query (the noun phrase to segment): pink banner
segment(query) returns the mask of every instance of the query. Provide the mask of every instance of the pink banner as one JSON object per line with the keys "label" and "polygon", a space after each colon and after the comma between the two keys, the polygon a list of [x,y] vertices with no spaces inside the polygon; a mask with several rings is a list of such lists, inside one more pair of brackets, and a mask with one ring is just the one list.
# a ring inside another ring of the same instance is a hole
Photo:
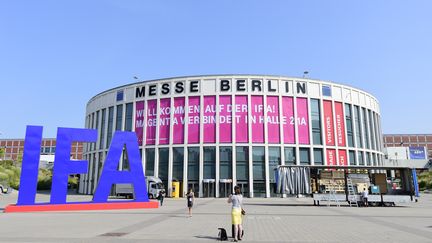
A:
{"label": "pink banner", "polygon": [[160,99],[159,120],[159,144],[169,144],[170,130],[170,102],[171,102],[170,98],[163,98],[165,99]]}
{"label": "pink banner", "polygon": [[143,144],[143,135],[145,120],[145,114],[144,101],[140,101],[135,103],[136,108],[134,109],[136,110],[135,117],[135,132],[137,136],[139,146],[142,146]]}
{"label": "pink banner", "polygon": [[185,98],[183,97],[175,97],[174,100],[174,109],[172,112],[174,113],[173,120],[173,143],[176,144],[183,144],[184,142],[184,129],[185,119],[184,121],[185,113]]}
{"label": "pink banner", "polygon": [[334,135],[334,128],[333,117],[332,102],[330,101],[325,100],[324,102],[323,100],[324,112],[324,126],[326,146],[327,145],[335,146]]}
{"label": "pink banner", "polygon": [[263,96],[251,96],[251,102],[252,110],[251,114],[252,138],[252,142],[257,143],[264,143],[264,113]]}
{"label": "pink banner", "polygon": [[279,123],[280,125],[279,114],[279,103],[278,96],[267,96],[267,110],[266,108],[267,116],[267,123],[266,121],[268,128],[268,143],[280,143],[280,130]]}
{"label": "pink banner", "polygon": [[327,165],[332,166],[336,165],[336,150],[332,149],[327,149]]}
{"label": "pink banner", "polygon": [[200,98],[199,96],[195,96],[193,97],[189,97],[189,104],[187,108],[188,112],[188,143],[192,144],[195,143],[199,143],[200,139]]}
{"label": "pink banner", "polygon": [[295,122],[297,126],[299,142],[301,144],[308,144],[310,143],[309,134],[308,107],[307,100],[306,98],[298,98],[296,99],[297,103],[297,119]]}
{"label": "pink banner", "polygon": [[146,144],[149,145],[154,145],[155,143],[156,138],[157,112],[157,100],[148,100],[147,103],[147,119],[146,126],[147,124],[146,135]]}
{"label": "pink banner", "polygon": [[216,141],[216,96],[205,96],[204,99],[204,114],[203,118],[204,136],[204,143],[215,143]]}
{"label": "pink banner", "polygon": [[293,144],[295,143],[295,136],[294,119],[293,98],[291,97],[282,97],[282,113],[283,111],[282,118],[283,122],[284,138],[284,143]]}
{"label": "pink banner", "polygon": [[338,153],[339,157],[338,155],[339,159],[338,162],[340,163],[337,163],[341,166],[346,166],[348,165],[347,160],[347,154],[346,150],[339,150]]}
{"label": "pink banner", "polygon": [[234,109],[235,113],[236,133],[236,142],[239,143],[247,143],[248,141],[248,126],[247,122],[248,116],[248,107],[247,96],[235,96],[235,105]]}
{"label": "pink banner", "polygon": [[344,121],[345,121],[344,117],[343,108],[343,104],[340,102],[335,102],[335,108],[336,124],[337,142],[338,146],[346,146],[345,133],[345,126]]}
{"label": "pink banner", "polygon": [[232,107],[231,96],[227,95],[228,96],[219,96],[219,137],[220,143],[231,143],[232,141]]}

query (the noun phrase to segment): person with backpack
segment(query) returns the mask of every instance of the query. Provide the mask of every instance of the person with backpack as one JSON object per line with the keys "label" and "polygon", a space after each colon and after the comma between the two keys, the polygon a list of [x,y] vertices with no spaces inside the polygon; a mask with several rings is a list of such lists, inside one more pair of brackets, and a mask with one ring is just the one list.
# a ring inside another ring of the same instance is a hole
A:
{"label": "person with backpack", "polygon": [[242,234],[243,230],[242,223],[242,215],[245,214],[243,209],[242,208],[243,195],[241,194],[240,187],[235,185],[234,190],[235,193],[230,195],[228,199],[228,203],[232,203],[232,208],[231,213],[232,219],[232,223],[234,226],[234,242],[238,242],[237,241],[242,239]]}

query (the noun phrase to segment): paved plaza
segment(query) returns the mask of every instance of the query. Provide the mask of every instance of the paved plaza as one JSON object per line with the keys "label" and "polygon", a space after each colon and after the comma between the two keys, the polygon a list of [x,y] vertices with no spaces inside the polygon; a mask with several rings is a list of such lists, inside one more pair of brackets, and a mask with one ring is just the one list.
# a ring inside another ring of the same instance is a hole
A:
{"label": "paved plaza", "polygon": [[[20,213],[0,213],[0,242],[213,242],[217,240],[218,228],[223,226],[231,235],[230,214],[230,206],[225,199],[205,198],[197,198],[192,217],[187,217],[186,199],[166,199],[163,206],[158,209],[68,212]],[[245,236],[243,242],[432,242],[432,194],[423,194],[418,203],[412,203],[404,206],[359,208],[341,207],[323,205],[319,207],[313,206],[311,198],[275,198],[267,199],[261,198],[245,199],[245,207],[247,214],[244,220]],[[7,204],[16,202],[17,193],[6,196],[0,196],[0,209],[2,210]],[[90,196],[72,195],[67,200],[80,201],[92,200]],[[37,201],[48,201],[49,194],[38,194]]]}

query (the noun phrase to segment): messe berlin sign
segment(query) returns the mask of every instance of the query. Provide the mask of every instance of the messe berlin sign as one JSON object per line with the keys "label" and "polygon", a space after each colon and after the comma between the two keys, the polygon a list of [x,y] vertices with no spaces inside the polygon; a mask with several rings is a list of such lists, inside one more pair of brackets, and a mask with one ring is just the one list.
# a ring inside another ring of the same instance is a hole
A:
{"label": "messe berlin sign", "polygon": [[[93,201],[89,202],[79,202],[74,203],[66,202],[68,178],[70,174],[86,174],[88,171],[88,160],[75,161],[70,159],[71,149],[72,142],[83,142],[92,143],[97,141],[97,130],[93,129],[58,128],[56,149],[53,172],[51,195],[49,203],[35,203],[39,165],[40,152],[43,126],[27,126],[23,157],[18,200],[16,205],[9,205],[4,212],[29,211],[81,210],[110,209],[133,208],[152,208],[157,207],[157,203],[149,202],[147,191],[145,178],[140,157],[137,138],[134,132],[115,132],[102,171],[97,187],[94,194]],[[107,201],[113,184],[132,184],[134,189],[135,199],[127,201]],[[117,169],[123,150],[128,156],[130,167],[129,171],[120,171]]]}

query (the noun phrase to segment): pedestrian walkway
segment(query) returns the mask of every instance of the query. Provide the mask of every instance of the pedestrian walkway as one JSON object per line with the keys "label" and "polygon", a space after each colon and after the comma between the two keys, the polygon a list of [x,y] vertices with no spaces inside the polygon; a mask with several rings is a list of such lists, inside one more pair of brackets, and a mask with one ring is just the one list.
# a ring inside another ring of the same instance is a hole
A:
{"label": "pedestrian walkway", "polygon": [[[230,206],[225,199],[203,198],[197,198],[194,205],[192,218],[188,217],[185,199],[174,199],[166,198],[163,207],[153,210],[130,210],[108,211],[29,213],[20,213],[0,214],[0,242],[215,242],[219,226],[227,229],[228,235],[231,236],[230,213]],[[325,206],[318,207],[312,206],[313,202],[311,198],[263,198],[245,199],[245,208],[247,212],[244,221],[245,236],[243,242],[427,242],[431,242],[432,236],[432,195],[424,195],[417,204],[412,204],[402,207],[393,207],[381,208],[377,207],[361,208],[345,206],[339,207],[333,206],[329,207]],[[78,201],[89,200],[88,196],[73,195],[69,199]],[[1,197],[0,208],[4,208],[6,200],[13,200],[14,194],[7,198]],[[47,199],[48,195],[38,195],[39,200]]]}

